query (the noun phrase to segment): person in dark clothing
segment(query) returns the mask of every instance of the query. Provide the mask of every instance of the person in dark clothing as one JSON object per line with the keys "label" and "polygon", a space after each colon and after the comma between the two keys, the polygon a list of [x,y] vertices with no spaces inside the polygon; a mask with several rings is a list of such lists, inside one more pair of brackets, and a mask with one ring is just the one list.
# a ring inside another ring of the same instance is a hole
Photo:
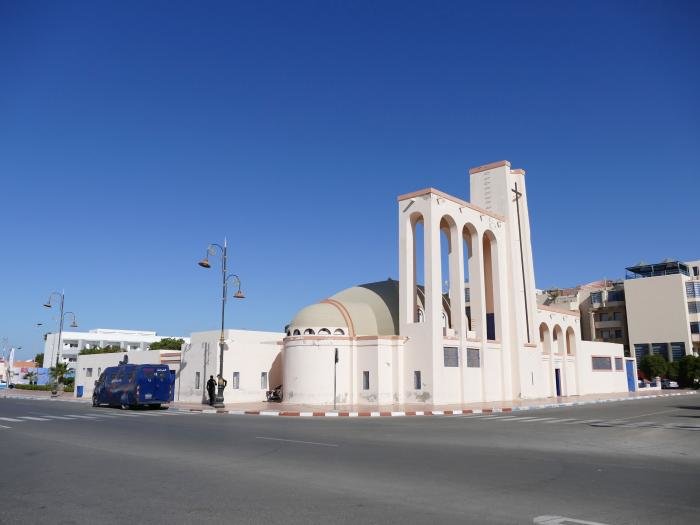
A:
{"label": "person in dark clothing", "polygon": [[216,381],[213,376],[214,375],[210,375],[210,377],[208,381],[207,382],[206,387],[209,398],[209,404],[213,407],[215,396],[216,385]]}

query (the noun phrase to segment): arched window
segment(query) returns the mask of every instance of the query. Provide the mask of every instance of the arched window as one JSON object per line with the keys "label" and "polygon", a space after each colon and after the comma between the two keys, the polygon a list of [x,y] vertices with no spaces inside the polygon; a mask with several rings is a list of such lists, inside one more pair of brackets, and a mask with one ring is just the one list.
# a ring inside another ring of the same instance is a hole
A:
{"label": "arched window", "polygon": [[333,334],[336,335],[345,335],[345,333],[343,329],[338,328],[334,330]]}
{"label": "arched window", "polygon": [[286,334],[288,337],[291,336],[291,333],[288,329],[286,333]]}
{"label": "arched window", "polygon": [[320,335],[330,335],[330,330],[326,328],[323,328],[318,331],[319,336]]}
{"label": "arched window", "polygon": [[313,329],[309,328],[304,330],[304,335],[314,335],[315,333]]}
{"label": "arched window", "polygon": [[549,328],[545,322],[541,323],[539,328],[540,336],[540,341],[543,354],[551,354],[551,348],[550,333]]}
{"label": "arched window", "polygon": [[573,328],[569,327],[566,332],[566,351],[567,355],[575,355],[575,350],[576,342],[575,333]]}
{"label": "arched window", "polygon": [[422,323],[424,320],[424,313],[422,309],[418,307],[417,312],[417,322]]}
{"label": "arched window", "polygon": [[294,337],[295,336],[299,336],[300,335],[300,331],[297,329],[296,328],[293,332]]}

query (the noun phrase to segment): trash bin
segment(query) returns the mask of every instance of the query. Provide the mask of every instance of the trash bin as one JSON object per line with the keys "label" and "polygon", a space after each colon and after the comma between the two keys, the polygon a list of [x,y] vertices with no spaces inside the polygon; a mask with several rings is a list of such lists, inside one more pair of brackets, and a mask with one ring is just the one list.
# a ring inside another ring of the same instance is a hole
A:
{"label": "trash bin", "polygon": [[76,387],[76,394],[78,398],[83,397],[84,387],[83,385],[80,385]]}

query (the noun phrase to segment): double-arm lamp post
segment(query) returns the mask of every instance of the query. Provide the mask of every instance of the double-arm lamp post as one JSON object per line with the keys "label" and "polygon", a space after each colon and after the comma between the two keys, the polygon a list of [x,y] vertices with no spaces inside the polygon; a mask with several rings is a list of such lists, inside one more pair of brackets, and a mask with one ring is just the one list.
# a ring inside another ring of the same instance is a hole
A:
{"label": "double-arm lamp post", "polygon": [[198,264],[202,267],[207,269],[211,268],[209,257],[219,254],[221,258],[222,274],[222,293],[221,316],[221,329],[219,343],[219,372],[217,380],[217,386],[218,388],[214,406],[220,408],[224,408],[224,397],[223,392],[227,382],[224,378],[224,371],[223,364],[224,360],[225,330],[225,308],[227,300],[228,290],[228,282],[232,279],[238,288],[233,297],[237,299],[241,299],[246,298],[241,290],[241,281],[237,274],[227,274],[227,241],[225,238],[223,246],[215,243],[210,244],[207,251],[207,255]]}
{"label": "double-arm lamp post", "polygon": [[43,306],[50,309],[53,306],[51,302],[52,298],[56,296],[60,298],[59,334],[56,352],[55,366],[57,367],[59,362],[59,355],[61,352],[62,334],[65,316],[70,315],[72,316],[72,322],[70,325],[71,328],[77,328],[78,326],[76,319],[75,313],[70,311],[64,313],[64,299],[65,297],[64,292],[55,292],[55,291],[50,294],[48,299]]}

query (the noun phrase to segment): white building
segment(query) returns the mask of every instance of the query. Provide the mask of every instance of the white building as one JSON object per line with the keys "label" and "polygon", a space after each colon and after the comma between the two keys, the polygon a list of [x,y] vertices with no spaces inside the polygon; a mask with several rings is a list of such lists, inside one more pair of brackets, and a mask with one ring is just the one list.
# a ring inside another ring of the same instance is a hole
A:
{"label": "white building", "polygon": [[[99,347],[103,348],[107,346],[118,346],[126,352],[143,351],[148,350],[151,344],[169,336],[161,336],[153,331],[146,331],[111,329],[94,329],[87,332],[63,332],[61,339],[61,349],[57,349],[59,333],[48,333],[45,341],[43,366],[50,367],[56,363],[56,352],[62,361],[69,363],[70,368],[74,368],[79,354],[81,350]],[[190,338],[183,338],[187,344]]]}
{"label": "white building", "polygon": [[[287,402],[330,404],[334,399],[334,377],[337,373],[335,400],[339,403],[427,403],[444,404],[626,391],[636,389],[636,367],[634,359],[624,357],[622,344],[582,342],[578,311],[537,305],[525,176],[525,172],[503,161],[470,169],[471,203],[430,188],[398,197],[399,251],[399,281],[372,283],[351,288],[301,310],[291,322],[283,342],[283,382]],[[423,258],[423,275],[418,275],[417,258]],[[422,246],[417,243],[419,228],[423,237]]]}
{"label": "white building", "polygon": [[650,264],[643,263],[627,268],[628,277],[624,282],[624,290],[630,346],[638,359],[647,354],[656,354],[664,356],[668,361],[676,361],[687,355],[697,354],[700,350],[700,261],[693,261],[685,263],[673,260],[667,260],[660,263]]}
{"label": "white building", "polygon": [[[224,377],[228,382],[225,394],[226,403],[257,401],[265,400],[266,391],[282,383],[281,341],[285,333],[239,330],[225,330],[224,335]],[[207,401],[206,383],[209,377],[218,375],[220,353],[219,348],[220,330],[191,333],[191,342],[182,353],[182,359],[177,400],[192,402],[203,402]]]}

